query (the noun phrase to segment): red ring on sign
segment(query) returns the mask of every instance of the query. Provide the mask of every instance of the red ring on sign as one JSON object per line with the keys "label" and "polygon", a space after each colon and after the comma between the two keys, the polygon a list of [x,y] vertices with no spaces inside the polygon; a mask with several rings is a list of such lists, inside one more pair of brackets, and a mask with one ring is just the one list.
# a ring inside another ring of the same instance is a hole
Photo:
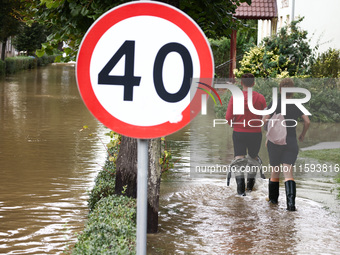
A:
{"label": "red ring on sign", "polygon": [[[97,43],[106,31],[119,22],[128,18],[144,15],[159,17],[167,20],[173,23],[184,31],[191,40],[195,47],[199,58],[200,66],[200,78],[213,78],[214,68],[212,54],[208,43],[204,34],[198,26],[190,17],[171,6],[162,3],[148,2],[134,2],[119,6],[110,10],[99,18],[89,29],[84,37],[79,49],[77,58],[76,73],[78,88],[85,104],[92,114],[101,122],[106,126],[116,132],[125,136],[147,139],[165,136],[178,131],[189,123],[193,116],[190,112],[190,104],[182,111],[183,119],[177,123],[166,122],[158,125],[150,126],[138,126],[129,124],[118,119],[110,114],[101,104],[95,94],[92,87],[90,75],[90,64],[93,52]],[[193,100],[202,93],[197,90]]]}

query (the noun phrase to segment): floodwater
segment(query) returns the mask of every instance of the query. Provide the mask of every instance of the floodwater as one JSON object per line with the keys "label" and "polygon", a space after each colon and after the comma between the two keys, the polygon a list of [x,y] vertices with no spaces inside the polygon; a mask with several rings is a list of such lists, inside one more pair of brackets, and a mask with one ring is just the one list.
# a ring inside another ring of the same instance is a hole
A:
{"label": "floodwater", "polygon": [[[0,231],[0,254],[61,254],[76,238],[76,233],[81,231],[88,212],[87,207],[87,192],[91,187],[96,174],[105,160],[106,152],[101,140],[105,140],[104,133],[108,131],[88,112],[79,95],[75,80],[74,66],[60,64],[28,71],[24,71],[0,80]],[[80,131],[84,125],[88,126],[88,130]]]}
{"label": "floodwater", "polygon": [[[76,233],[83,229],[87,214],[87,191],[91,189],[95,177],[106,157],[104,133],[108,131],[88,112],[79,95],[76,85],[73,65],[58,64],[43,68],[23,72],[0,80],[0,254],[61,254],[76,241]],[[226,186],[225,173],[203,173],[193,178],[192,166],[196,164],[228,164],[233,157],[230,127],[222,126],[212,128],[213,113],[211,106],[207,116],[199,116],[189,126],[166,138],[176,161],[175,168],[162,176],[159,221],[159,233],[148,235],[148,254],[337,254],[340,246],[340,206],[335,194],[334,174],[316,178],[312,176],[297,174],[297,212],[289,212],[285,211],[285,198],[284,189],[282,185],[278,206],[269,206],[265,199],[267,195],[267,180],[257,179],[256,190],[244,197],[236,196],[236,186],[233,178],[230,187]],[[312,146],[321,142],[330,142],[339,141],[340,124],[313,124],[304,142],[300,147]],[[269,160],[263,144],[260,155],[266,165]],[[87,130],[81,130],[84,125],[89,126]]]}
{"label": "floodwater", "polygon": [[[229,164],[233,157],[233,149],[231,137],[232,128],[222,125],[213,127],[214,114],[211,106],[207,116],[199,116],[188,126],[179,132],[168,137],[168,145],[172,150],[174,157],[177,162],[173,171],[162,176],[159,222],[159,234],[148,234],[148,254],[339,254],[340,240],[340,202],[336,198],[337,193],[334,178],[338,173],[325,173],[321,176],[306,172],[302,173],[298,171],[295,175],[297,184],[297,196],[296,200],[297,212],[287,212],[284,186],[283,181],[280,185],[279,205],[271,206],[266,200],[268,194],[268,173],[265,173],[267,179],[257,178],[254,191],[243,197],[236,195],[236,186],[235,179],[231,179],[230,186],[226,186],[226,172],[218,173],[217,165],[221,166]],[[323,142],[332,142],[340,140],[340,124],[312,124],[304,142],[299,144],[300,148],[314,145]],[[215,172],[196,172],[196,165],[216,165]],[[269,165],[264,136],[260,154],[264,165]],[[307,159],[299,159],[295,165],[314,164]],[[298,132],[302,130],[299,126]]]}

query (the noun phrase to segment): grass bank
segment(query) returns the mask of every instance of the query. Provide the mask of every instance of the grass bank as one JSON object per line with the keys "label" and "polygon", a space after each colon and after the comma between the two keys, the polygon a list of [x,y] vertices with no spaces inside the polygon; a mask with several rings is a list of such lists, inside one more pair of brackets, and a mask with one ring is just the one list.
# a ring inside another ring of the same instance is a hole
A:
{"label": "grass bank", "polygon": [[[314,150],[300,151],[299,153],[299,157],[308,158],[312,158],[317,160],[321,162],[322,163],[326,162],[333,163],[338,166],[340,167],[340,150],[339,148],[337,149],[332,149]],[[340,183],[340,172],[335,180],[339,185]],[[340,198],[340,185],[338,188],[337,186],[338,194],[337,196],[339,200]]]}
{"label": "grass bank", "polygon": [[340,149],[323,149],[321,150],[314,150],[300,151],[299,154],[300,157],[304,157],[317,159],[318,161],[325,162],[331,162],[336,164],[340,164]]}

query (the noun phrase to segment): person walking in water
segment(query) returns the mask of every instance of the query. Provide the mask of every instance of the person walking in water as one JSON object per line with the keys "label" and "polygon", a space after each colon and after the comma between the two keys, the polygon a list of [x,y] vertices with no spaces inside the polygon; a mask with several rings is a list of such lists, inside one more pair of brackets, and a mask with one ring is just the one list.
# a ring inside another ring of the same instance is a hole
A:
{"label": "person walking in water", "polygon": [[[292,168],[294,165],[297,158],[299,148],[298,147],[296,133],[296,126],[297,120],[301,117],[304,124],[303,129],[298,138],[301,143],[303,141],[310,124],[309,116],[303,114],[301,110],[294,104],[287,104],[286,109],[286,115],[284,116],[286,129],[286,144],[276,144],[268,139],[267,144],[267,148],[269,157],[269,161],[272,170],[270,179],[269,180],[269,202],[273,204],[277,204],[279,195],[279,187],[280,169],[283,173],[285,178],[285,186],[286,196],[287,210],[291,211],[295,211],[296,185],[293,176]],[[281,99],[279,99],[276,110],[272,114],[264,116],[263,120],[265,124],[272,125],[267,121],[275,114],[281,114]],[[285,78],[280,83],[280,93],[283,87],[294,87],[294,81],[290,78]],[[286,93],[286,98],[293,98],[293,93]],[[272,103],[271,102],[267,108],[271,108]],[[283,125],[281,121],[279,125]]]}
{"label": "person walking in water", "polygon": [[[251,191],[253,189],[255,182],[256,171],[253,170],[260,167],[260,159],[258,155],[261,146],[262,136],[262,131],[261,126],[262,120],[262,116],[254,114],[251,112],[248,106],[248,88],[254,87],[255,81],[254,76],[250,73],[242,74],[241,83],[244,100],[244,115],[237,115],[233,113],[233,97],[230,98],[225,117],[229,124],[233,129],[233,136],[232,134],[234,149],[234,158],[230,165],[230,166],[235,172],[235,177],[237,185],[237,193],[242,196],[245,196],[245,178],[244,173],[246,169],[252,169],[248,172],[247,179],[247,190]],[[252,100],[254,108],[258,110],[262,110],[266,108],[266,101],[263,95],[252,90]]]}

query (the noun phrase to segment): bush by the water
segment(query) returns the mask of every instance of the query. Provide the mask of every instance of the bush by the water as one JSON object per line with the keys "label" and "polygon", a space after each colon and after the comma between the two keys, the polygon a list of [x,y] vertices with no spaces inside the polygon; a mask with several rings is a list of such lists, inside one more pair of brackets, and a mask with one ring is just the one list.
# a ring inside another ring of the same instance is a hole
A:
{"label": "bush by the water", "polygon": [[23,70],[36,68],[38,66],[44,66],[46,65],[54,62],[56,56],[52,55],[54,56],[43,56],[38,58],[36,57],[30,56],[28,57],[24,56],[14,57],[10,57],[5,59],[5,62],[0,61],[0,74],[1,76],[2,70],[6,70],[3,74],[13,74],[19,71]]}
{"label": "bush by the water", "polygon": [[108,146],[108,156],[103,168],[98,174],[95,180],[95,184],[89,195],[88,205],[90,211],[87,223],[83,231],[78,237],[77,242],[72,250],[72,254],[135,254],[136,238],[136,199],[125,196],[121,196],[115,195],[115,181],[116,167],[115,163],[120,145],[120,136],[111,131],[108,135],[112,138]]}
{"label": "bush by the water", "polygon": [[45,66],[51,63],[54,63],[55,61],[56,55],[48,55],[50,56],[45,55],[41,57],[38,57],[37,60],[37,66]]}
{"label": "bush by the water", "polygon": [[13,74],[19,71],[27,69],[32,69],[36,67],[37,66],[37,62],[35,58],[33,57],[10,57],[5,59],[6,67],[6,73],[9,74]]}
{"label": "bush by the water", "polygon": [[115,190],[115,164],[109,160],[107,160],[103,170],[100,171],[97,176],[95,180],[95,184],[89,195],[88,205],[91,212],[95,207],[96,203],[103,198],[114,194]]}
{"label": "bush by the water", "polygon": [[119,196],[113,195],[104,198],[97,202],[95,208],[89,216],[86,226],[81,235],[78,236],[78,240],[71,254],[135,254],[136,238],[136,200],[125,196]]}

